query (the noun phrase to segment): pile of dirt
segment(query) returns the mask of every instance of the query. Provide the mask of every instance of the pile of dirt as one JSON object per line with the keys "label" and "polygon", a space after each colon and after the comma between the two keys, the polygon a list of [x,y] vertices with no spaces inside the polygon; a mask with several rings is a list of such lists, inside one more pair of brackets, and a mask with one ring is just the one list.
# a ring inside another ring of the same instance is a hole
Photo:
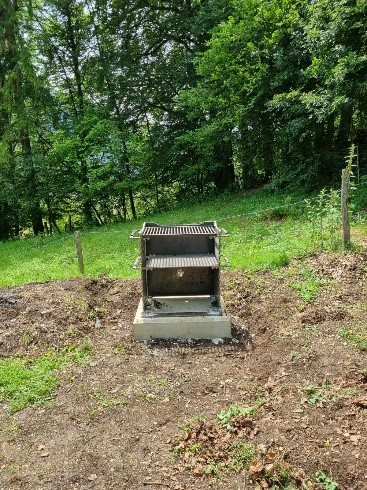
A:
{"label": "pile of dirt", "polygon": [[[366,254],[341,254],[321,254],[293,261],[287,268],[262,272],[230,271],[223,274],[223,295],[232,322],[233,339],[218,345],[208,341],[135,343],[132,336],[132,323],[140,295],[140,280],[82,279],[28,285],[0,290],[0,355],[37,357],[52,349],[57,351],[89,340],[95,351],[89,364],[67,364],[59,372],[59,385],[54,398],[44,406],[31,406],[11,415],[5,402],[0,405],[0,490],[123,489],[163,488],[180,489],[221,489],[265,488],[278,483],[266,481],[265,469],[281,461],[291,474],[294,488],[334,488],[331,482],[337,482],[340,489],[367,490],[367,358],[357,340],[366,335],[367,315]],[[232,406],[239,407],[259,406],[255,418],[239,419],[230,432],[218,425],[218,415]],[[257,458],[242,467],[230,468],[229,448],[239,447],[240,442],[252,447]],[[311,301],[307,302],[298,293],[306,270],[318,281],[318,289]],[[211,469],[221,462],[226,469],[219,474]],[[198,426],[189,421],[205,418]]]}

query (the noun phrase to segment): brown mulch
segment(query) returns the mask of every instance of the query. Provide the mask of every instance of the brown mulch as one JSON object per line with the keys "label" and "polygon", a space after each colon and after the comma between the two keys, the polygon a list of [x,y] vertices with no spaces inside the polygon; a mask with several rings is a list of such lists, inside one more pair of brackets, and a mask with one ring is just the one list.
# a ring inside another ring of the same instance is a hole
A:
{"label": "brown mulch", "polygon": [[[38,356],[50,350],[77,345],[89,338],[95,350],[90,364],[67,364],[59,372],[60,383],[53,400],[41,407],[31,406],[11,415],[6,403],[0,403],[0,490],[129,489],[245,489],[266,488],[254,475],[262,471],[271,455],[281,455],[290,467],[299,469],[299,485],[313,485],[316,472],[322,470],[346,490],[367,490],[367,355],[339,333],[347,328],[361,335],[367,335],[367,256],[363,254],[322,254],[293,261],[287,268],[264,272],[230,271],[223,274],[222,293],[232,321],[233,339],[217,346],[209,341],[135,343],[132,336],[132,323],[140,295],[139,280],[81,279],[0,289],[0,356]],[[259,467],[253,466],[247,471],[229,471],[217,478],[206,474],[205,468],[218,451],[228,459],[223,448],[223,438],[233,443],[244,438],[263,458]],[[227,434],[218,425],[217,414],[232,405],[240,407],[252,406],[260,400],[259,412],[252,421],[239,422],[239,430]],[[301,280],[301,273],[306,267],[324,282],[313,303],[303,302],[292,284]],[[174,457],[173,450],[180,442],[194,444],[199,437],[206,441],[199,461],[192,465],[186,458]],[[201,414],[207,418],[204,424],[183,430],[183,425]],[[306,387],[315,387],[316,396],[311,399]],[[211,432],[219,445],[209,444]]]}

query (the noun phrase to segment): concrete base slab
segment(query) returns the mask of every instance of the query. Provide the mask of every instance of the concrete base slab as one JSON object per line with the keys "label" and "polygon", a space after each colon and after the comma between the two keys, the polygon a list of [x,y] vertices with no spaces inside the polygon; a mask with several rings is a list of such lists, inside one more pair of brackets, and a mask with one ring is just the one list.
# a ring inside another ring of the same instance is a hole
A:
{"label": "concrete base slab", "polygon": [[[185,314],[183,305],[178,309],[177,314],[163,315],[155,314],[151,316],[147,316],[143,309],[143,303],[141,299],[133,323],[133,332],[135,340],[166,339],[190,339],[198,339],[231,338],[231,326],[229,318],[226,312],[222,298],[221,299],[221,315],[212,315],[205,313],[193,312],[193,314]],[[177,304],[178,299],[174,300]]]}

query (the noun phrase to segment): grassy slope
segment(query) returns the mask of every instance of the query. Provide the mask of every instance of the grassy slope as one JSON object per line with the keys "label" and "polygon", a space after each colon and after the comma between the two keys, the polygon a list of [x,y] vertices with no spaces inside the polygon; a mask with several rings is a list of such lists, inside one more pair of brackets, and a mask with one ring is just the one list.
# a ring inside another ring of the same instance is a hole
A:
{"label": "grassy slope", "polygon": [[[217,198],[209,202],[183,207],[144,219],[162,224],[194,223],[206,220],[217,220],[218,225],[229,230],[230,236],[222,240],[222,251],[231,261],[233,267],[251,269],[282,266],[289,258],[307,253],[312,247],[307,224],[301,217],[302,206],[288,205],[290,201],[297,202],[303,199],[298,197],[274,196],[260,192],[247,196],[233,196]],[[47,237],[40,237],[4,243],[0,243],[0,287],[75,277],[79,276],[73,235],[65,233],[59,236]],[[94,277],[103,274],[113,277],[133,277],[139,273],[130,267],[139,253],[139,240],[130,240],[129,235],[134,228],[141,228],[144,218],[136,221],[81,232],[86,277]],[[270,211],[262,211],[270,208],[276,208],[289,214],[283,220],[274,219]]]}

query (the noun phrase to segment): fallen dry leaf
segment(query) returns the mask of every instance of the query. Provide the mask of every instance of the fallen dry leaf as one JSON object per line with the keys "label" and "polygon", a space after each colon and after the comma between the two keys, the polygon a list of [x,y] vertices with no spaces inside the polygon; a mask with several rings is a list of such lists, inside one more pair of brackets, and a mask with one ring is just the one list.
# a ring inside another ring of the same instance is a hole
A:
{"label": "fallen dry leaf", "polygon": [[264,469],[264,465],[261,463],[254,463],[252,464],[251,464],[248,470],[250,477],[254,478],[258,478],[258,476],[262,473]]}

